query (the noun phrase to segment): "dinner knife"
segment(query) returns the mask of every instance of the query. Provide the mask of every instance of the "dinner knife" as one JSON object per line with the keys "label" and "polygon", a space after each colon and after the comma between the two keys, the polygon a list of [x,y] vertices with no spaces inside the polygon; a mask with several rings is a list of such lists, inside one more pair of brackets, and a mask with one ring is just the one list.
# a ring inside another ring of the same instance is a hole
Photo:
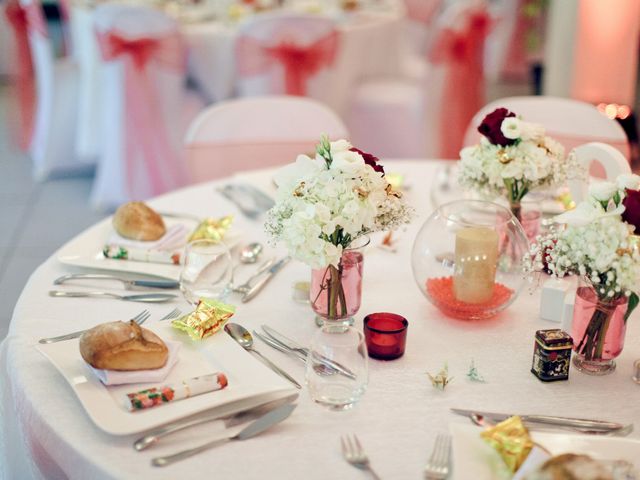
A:
{"label": "dinner knife", "polygon": [[175,298],[178,296],[172,294],[156,293],[152,293],[132,295],[120,295],[109,292],[87,291],[65,291],[53,290],[48,292],[51,297],[101,297],[112,298],[120,300],[137,302],[154,303],[164,302]]}
{"label": "dinner knife", "polygon": [[299,395],[295,393],[280,399],[273,400],[221,418],[218,414],[213,414],[199,417],[184,421],[180,421],[169,424],[152,431],[135,441],[133,445],[135,450],[140,451],[144,450],[155,444],[162,438],[176,432],[198,425],[218,420],[223,421],[226,428],[228,428],[257,419],[263,415],[283,405],[289,404],[296,400]]}
{"label": "dinner knife", "polygon": [[259,434],[289,417],[297,405],[287,404],[280,407],[264,415],[251,423],[237,434],[220,439],[217,439],[197,447],[181,451],[175,454],[153,458],[151,462],[153,466],[163,467],[205,451],[232,440],[245,440]]}
{"label": "dinner knife", "polygon": [[[309,353],[309,349],[300,345],[294,341],[267,325],[262,324],[261,327],[266,334],[273,340],[288,349],[301,355],[302,355],[305,360]],[[327,357],[323,356],[318,359],[327,367],[337,371],[339,373],[352,379],[356,378],[355,374],[346,367],[339,363],[334,361]]]}
{"label": "dinner knife", "polygon": [[163,280],[128,279],[112,275],[104,274],[67,274],[58,278],[52,282],[56,285],[59,285],[69,280],[77,279],[106,280],[114,280],[123,283],[126,289],[129,289],[135,287],[160,288],[167,289],[175,289],[179,288],[179,282],[167,279]]}
{"label": "dinner knife", "polygon": [[[528,422],[552,425],[601,430],[618,430],[626,427],[618,423],[598,420],[584,419],[565,417],[542,415],[519,415],[524,422]],[[495,421],[502,421],[515,415],[510,413],[500,413],[486,412],[474,410],[451,408],[450,410],[456,414],[469,417],[472,414],[480,415],[491,419]]]}
{"label": "dinner knife", "polygon": [[273,277],[280,270],[291,260],[291,256],[286,256],[277,262],[266,271],[263,277],[258,280],[244,295],[241,300],[244,304],[249,301],[256,296]]}

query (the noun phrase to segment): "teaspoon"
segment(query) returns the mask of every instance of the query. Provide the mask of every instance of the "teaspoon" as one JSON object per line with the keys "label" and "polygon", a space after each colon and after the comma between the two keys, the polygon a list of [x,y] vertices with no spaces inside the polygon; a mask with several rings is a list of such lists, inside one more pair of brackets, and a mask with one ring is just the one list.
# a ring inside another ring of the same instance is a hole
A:
{"label": "teaspoon", "polygon": [[291,376],[263,355],[253,347],[254,341],[250,332],[239,324],[233,323],[227,323],[224,328],[229,335],[246,350],[258,356],[264,363],[281,376],[289,381],[299,389],[303,387]]}

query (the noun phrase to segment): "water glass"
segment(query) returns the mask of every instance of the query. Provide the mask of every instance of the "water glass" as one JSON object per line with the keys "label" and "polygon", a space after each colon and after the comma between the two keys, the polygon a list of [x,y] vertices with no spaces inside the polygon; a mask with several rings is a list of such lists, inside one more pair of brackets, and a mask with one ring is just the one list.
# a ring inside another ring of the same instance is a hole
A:
{"label": "water glass", "polygon": [[[311,398],[317,403],[334,411],[348,410],[356,404],[365,392],[368,384],[368,366],[367,351],[363,334],[354,328],[342,324],[334,325],[328,325],[319,328],[312,340],[307,358],[306,381]],[[354,375],[346,375],[338,372],[328,366],[327,360],[341,366],[350,371]]]}
{"label": "water glass", "polygon": [[233,264],[229,249],[224,243],[207,240],[198,240],[190,243],[185,247],[182,270],[180,276],[180,288],[183,295],[189,304],[196,305],[201,298],[224,300],[231,290]]}

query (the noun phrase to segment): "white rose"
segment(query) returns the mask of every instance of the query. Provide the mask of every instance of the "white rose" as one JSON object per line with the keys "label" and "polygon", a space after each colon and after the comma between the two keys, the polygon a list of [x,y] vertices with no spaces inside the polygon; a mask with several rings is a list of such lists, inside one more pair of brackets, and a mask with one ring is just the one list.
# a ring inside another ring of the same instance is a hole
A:
{"label": "white rose", "polygon": [[287,165],[278,169],[274,175],[273,179],[277,186],[281,187],[293,184],[298,182],[302,179],[312,176],[318,172],[318,163],[313,159],[305,155],[299,155],[296,160],[295,163]]}
{"label": "white rose", "polygon": [[508,117],[503,120],[501,124],[501,131],[504,136],[509,139],[517,139],[521,137],[522,130],[521,127],[522,121],[515,117]]}
{"label": "white rose", "polygon": [[599,202],[605,202],[612,198],[618,191],[618,187],[615,183],[611,182],[604,181],[602,182],[592,183],[589,188],[589,195]]}
{"label": "white rose", "polygon": [[331,152],[332,154],[340,152],[349,150],[352,147],[351,143],[346,140],[342,139],[334,142],[330,142],[330,146]]}
{"label": "white rose", "polygon": [[354,172],[361,168],[365,165],[363,157],[356,152],[347,150],[336,152],[332,152],[332,156],[333,160],[331,164],[331,169],[341,170],[349,172]]}
{"label": "white rose", "polygon": [[622,190],[625,189],[636,190],[640,189],[640,176],[635,174],[622,174],[617,177],[616,181],[618,188]]}

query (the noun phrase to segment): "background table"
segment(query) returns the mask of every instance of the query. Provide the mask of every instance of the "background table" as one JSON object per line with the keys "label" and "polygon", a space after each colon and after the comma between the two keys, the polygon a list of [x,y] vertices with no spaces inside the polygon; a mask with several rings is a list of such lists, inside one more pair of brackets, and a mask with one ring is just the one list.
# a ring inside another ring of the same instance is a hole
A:
{"label": "background table", "polygon": [[[168,446],[137,454],[131,447],[133,437],[117,438],[102,433],[89,421],[68,385],[51,364],[33,348],[37,339],[91,326],[101,322],[125,318],[141,309],[140,305],[100,299],[59,299],[46,296],[54,278],[71,270],[58,263],[54,255],[33,273],[16,306],[9,335],[0,348],[1,437],[0,468],[8,468],[7,478],[40,477],[31,456],[49,478],[194,478],[208,472],[219,478],[249,479],[253,478],[362,479],[364,474],[346,463],[340,454],[339,435],[356,431],[381,477],[399,479],[422,478],[422,470],[437,432],[446,431],[450,422],[466,422],[450,413],[449,407],[601,418],[626,423],[638,422],[638,386],[631,381],[633,359],[640,358],[640,329],[636,312],[628,322],[627,341],[615,373],[605,377],[590,377],[572,369],[568,382],[542,383],[530,373],[535,329],[558,327],[538,318],[539,294],[524,290],[514,304],[493,321],[469,322],[448,319],[428,303],[415,284],[409,258],[415,234],[432,210],[428,194],[437,163],[429,161],[386,161],[386,170],[405,173],[408,186],[407,199],[417,209],[419,216],[398,238],[398,253],[392,254],[375,247],[381,239],[375,236],[365,258],[363,305],[356,318],[356,328],[361,329],[364,314],[379,311],[399,312],[409,320],[406,355],[392,362],[370,360],[370,388],[352,412],[330,412],[314,404],[304,388],[292,417],[274,429],[247,441],[228,444],[164,469],[151,468],[149,461],[156,454],[180,448],[176,442],[167,442]],[[251,303],[239,304],[234,320],[253,330],[264,322],[306,343],[316,329],[309,307],[291,301],[292,282],[309,279],[309,268],[293,261]],[[249,222],[231,204],[217,195],[211,182],[169,194],[150,202],[157,210],[189,212],[201,216],[237,213],[237,226],[246,232],[246,241],[266,241],[260,222]],[[301,363],[259,344],[258,348],[300,380],[304,379]],[[432,388],[425,372],[437,372],[446,360],[454,380],[443,393]],[[248,181],[270,193],[274,192],[269,170],[236,176],[232,181]],[[472,358],[488,383],[472,383],[465,378]],[[148,305],[156,319],[175,305]],[[638,429],[631,436],[640,439]]]}

